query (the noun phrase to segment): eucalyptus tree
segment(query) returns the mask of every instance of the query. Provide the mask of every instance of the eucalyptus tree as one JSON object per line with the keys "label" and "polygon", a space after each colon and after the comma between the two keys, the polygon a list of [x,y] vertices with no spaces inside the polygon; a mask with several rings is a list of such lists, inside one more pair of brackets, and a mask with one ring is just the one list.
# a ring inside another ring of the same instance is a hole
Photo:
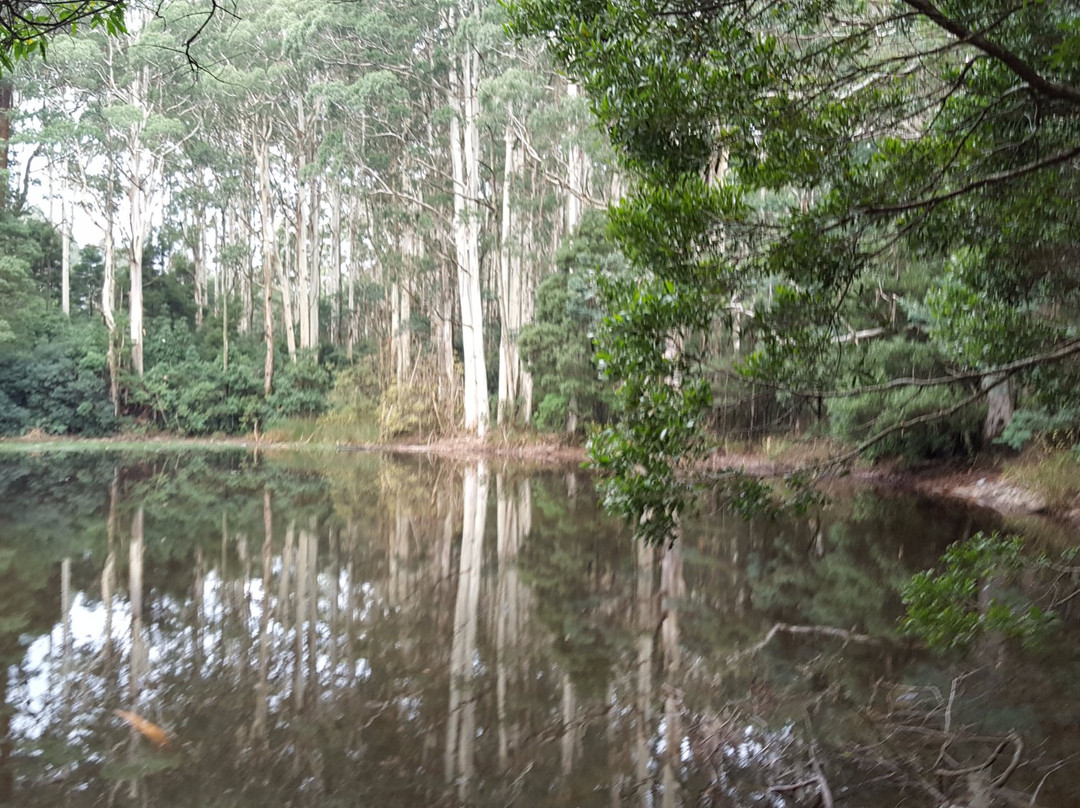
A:
{"label": "eucalyptus tree", "polygon": [[478,121],[480,115],[479,96],[481,61],[475,34],[480,15],[479,0],[471,0],[450,8],[447,14],[447,26],[455,32],[455,51],[448,60],[447,102],[451,114],[449,132],[450,148],[453,174],[454,236],[461,321],[464,375],[464,427],[482,437],[486,433],[490,418],[484,338],[484,325],[481,295],[480,234],[481,157]]}

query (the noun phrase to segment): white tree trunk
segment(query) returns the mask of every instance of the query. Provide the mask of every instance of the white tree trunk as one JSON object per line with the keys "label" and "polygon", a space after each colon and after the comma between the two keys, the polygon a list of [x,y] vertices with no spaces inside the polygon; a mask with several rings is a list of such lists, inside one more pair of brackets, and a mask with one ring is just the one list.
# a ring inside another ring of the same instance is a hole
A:
{"label": "white tree trunk", "polygon": [[269,153],[270,125],[266,124],[256,137],[253,133],[252,143],[259,179],[259,194],[261,239],[263,318],[263,330],[266,353],[264,367],[264,396],[271,393],[274,367],[274,333],[273,298],[274,266],[277,256],[270,184]]}
{"label": "white tree trunk", "polygon": [[196,328],[201,328],[204,322],[208,298],[207,289],[207,276],[205,254],[205,212],[201,206],[196,206],[192,213],[193,217],[191,243],[194,280],[194,301],[196,308]]}
{"label": "white tree trunk", "polygon": [[[287,256],[280,256],[277,262],[280,271],[279,280],[282,297],[282,304],[288,354],[291,362],[295,363],[297,356],[297,347],[295,327],[296,319],[296,313],[294,309],[291,292],[292,287],[289,268],[286,264]],[[282,249],[287,253],[288,247],[286,238]]]}
{"label": "white tree trunk", "polygon": [[322,290],[322,256],[320,223],[321,195],[320,181],[316,179],[310,183],[310,199],[308,213],[308,247],[310,251],[309,271],[310,275],[310,288],[308,294],[309,318],[309,348],[317,349],[320,341],[320,314],[319,310]]}
{"label": "white tree trunk", "polygon": [[160,186],[164,160],[162,155],[151,152],[143,142],[143,133],[151,113],[148,102],[149,86],[149,68],[145,65],[133,81],[129,94],[130,102],[142,111],[140,118],[129,127],[127,136],[129,224],[128,245],[130,291],[129,304],[131,350],[134,370],[141,377],[144,371],[143,280],[143,251],[150,229],[153,198]]}
{"label": "white tree trunk", "polygon": [[113,174],[110,170],[106,186],[105,211],[106,219],[104,230],[103,279],[101,297],[101,306],[102,314],[108,333],[107,363],[110,375],[110,398],[113,404],[114,416],[119,413],[118,389],[119,361],[117,350],[118,333],[115,318],[115,306],[116,288],[114,230],[115,219]]}
{"label": "white tree trunk", "polygon": [[525,275],[526,254],[522,249],[519,217],[513,205],[513,180],[524,165],[523,155],[517,147],[516,138],[511,125],[512,111],[508,109],[507,122],[504,132],[504,169],[501,220],[499,265],[499,312],[500,320],[499,381],[497,415],[498,425],[504,426],[516,420],[523,413],[527,422],[530,402],[526,402],[526,392],[531,386],[531,381],[526,380],[528,373],[521,359],[518,336],[525,321],[525,297],[531,298],[532,291]]}
{"label": "white tree trunk", "polygon": [[[570,235],[581,221],[584,208],[583,201],[587,195],[591,170],[591,165],[588,157],[580,144],[580,138],[576,136],[571,138],[569,148],[567,187],[568,191],[565,204],[565,216],[566,232]],[[580,92],[576,84],[570,83],[567,88],[567,95],[572,99],[579,98]]]}
{"label": "white tree trunk", "polygon": [[341,322],[342,318],[342,202],[342,191],[339,181],[331,184],[331,205],[330,228],[331,249],[330,268],[332,275],[332,297],[330,331],[330,343],[338,345],[343,343]]}
{"label": "white tree trunk", "polygon": [[988,389],[987,398],[988,409],[983,431],[983,440],[988,443],[1001,434],[1011,421],[1013,416],[1013,405],[1012,386],[1009,378],[1003,378],[999,373],[982,378],[982,385],[984,389]]}
{"label": "white tree trunk", "polygon": [[66,316],[70,316],[70,299],[71,285],[70,281],[71,265],[71,205],[66,201],[62,201],[62,224],[61,228],[62,250],[62,290],[61,301],[62,313]]}
{"label": "white tree trunk", "polygon": [[483,437],[487,432],[489,412],[483,333],[483,315],[480,278],[479,241],[479,136],[477,127],[479,70],[479,55],[470,43],[460,58],[461,78],[459,82],[454,67],[450,71],[450,85],[458,94],[455,103],[455,112],[450,123],[451,152],[454,180],[454,230],[461,315],[464,374],[464,395],[465,429]]}
{"label": "white tree trunk", "polygon": [[354,201],[352,210],[349,217],[348,230],[349,255],[348,268],[347,347],[347,356],[350,362],[353,361],[355,344],[358,337],[358,313],[356,307],[355,292],[359,251],[358,252],[357,236],[361,206]]}

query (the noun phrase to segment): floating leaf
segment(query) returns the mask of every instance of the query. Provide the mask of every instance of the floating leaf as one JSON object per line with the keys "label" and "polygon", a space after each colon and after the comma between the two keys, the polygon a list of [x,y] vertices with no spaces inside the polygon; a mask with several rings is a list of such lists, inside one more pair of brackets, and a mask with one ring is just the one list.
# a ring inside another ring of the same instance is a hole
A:
{"label": "floating leaf", "polygon": [[169,744],[169,740],[165,731],[158,725],[130,711],[115,709],[114,713],[125,722],[149,740],[158,749],[166,748]]}

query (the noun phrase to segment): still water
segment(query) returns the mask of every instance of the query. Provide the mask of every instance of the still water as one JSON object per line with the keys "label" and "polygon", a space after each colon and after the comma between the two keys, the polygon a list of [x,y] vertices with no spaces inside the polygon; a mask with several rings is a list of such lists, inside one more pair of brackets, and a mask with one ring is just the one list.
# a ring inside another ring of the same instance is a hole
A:
{"label": "still water", "polygon": [[0,721],[0,802],[45,806],[518,806],[1080,805],[1080,673],[1070,601],[1055,650],[1032,652],[988,642],[969,658],[926,656],[895,632],[903,580],[933,563],[948,543],[995,525],[990,516],[911,498],[856,491],[798,519],[749,523],[704,509],[673,548],[644,548],[598,509],[589,477],[579,470],[533,472],[492,462],[465,464],[353,455],[258,457],[234,452],[7,454],[0,458],[0,632],[5,710]]}

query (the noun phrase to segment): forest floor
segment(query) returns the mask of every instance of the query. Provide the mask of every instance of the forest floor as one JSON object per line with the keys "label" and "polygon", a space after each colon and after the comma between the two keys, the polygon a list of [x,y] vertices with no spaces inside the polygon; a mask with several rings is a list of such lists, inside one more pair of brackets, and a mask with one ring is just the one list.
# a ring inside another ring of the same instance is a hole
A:
{"label": "forest floor", "polygon": [[[913,467],[894,462],[859,463],[825,480],[826,489],[836,491],[859,485],[886,486],[895,490],[966,502],[1010,515],[1043,514],[1080,524],[1080,463],[1046,453],[1009,458],[998,455],[982,455],[967,464],[932,462]],[[585,447],[552,436],[532,435],[525,437],[495,435],[483,440],[468,436],[451,437],[425,442],[363,443],[326,442],[317,440],[281,441],[249,436],[186,438],[170,435],[125,434],[96,440],[48,436],[38,432],[19,438],[0,439],[0,447],[20,451],[72,451],[204,448],[209,449],[235,448],[256,451],[310,451],[373,452],[410,455],[427,454],[458,461],[484,459],[541,467],[583,465],[586,460]],[[777,478],[826,459],[839,447],[821,442],[785,439],[767,440],[760,444],[741,444],[719,450],[703,464],[709,470],[732,468],[765,478]]]}

